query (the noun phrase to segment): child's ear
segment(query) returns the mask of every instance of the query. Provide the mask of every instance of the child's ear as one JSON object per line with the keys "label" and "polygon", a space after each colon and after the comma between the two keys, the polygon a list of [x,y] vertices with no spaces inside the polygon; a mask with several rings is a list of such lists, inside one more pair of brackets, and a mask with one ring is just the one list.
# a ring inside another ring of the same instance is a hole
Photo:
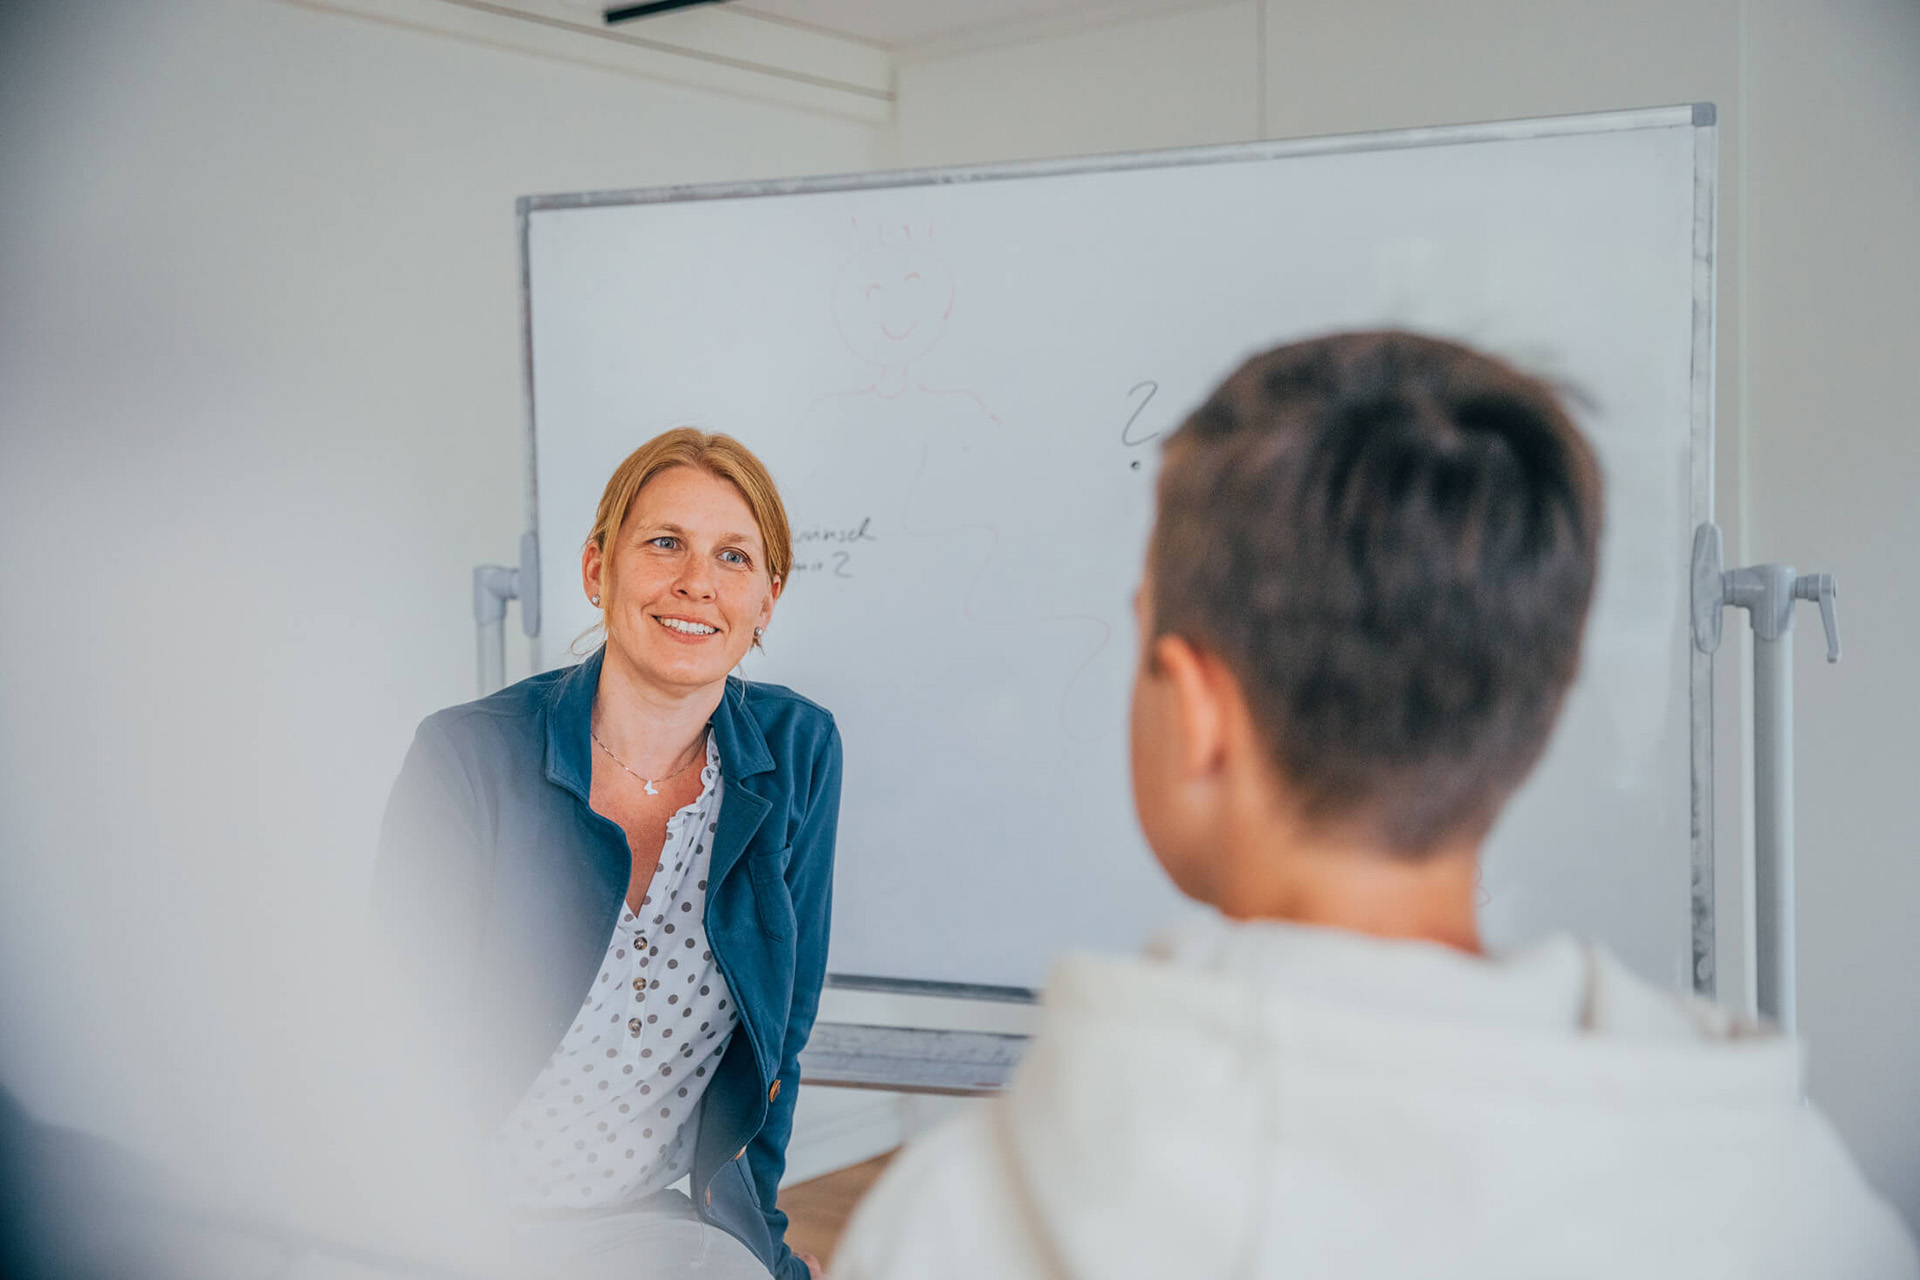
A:
{"label": "child's ear", "polygon": [[1158,676],[1168,682],[1175,702],[1173,722],[1179,737],[1176,756],[1182,773],[1191,778],[1217,772],[1224,762],[1230,696],[1237,687],[1219,659],[1181,636],[1165,635],[1154,641],[1153,650]]}

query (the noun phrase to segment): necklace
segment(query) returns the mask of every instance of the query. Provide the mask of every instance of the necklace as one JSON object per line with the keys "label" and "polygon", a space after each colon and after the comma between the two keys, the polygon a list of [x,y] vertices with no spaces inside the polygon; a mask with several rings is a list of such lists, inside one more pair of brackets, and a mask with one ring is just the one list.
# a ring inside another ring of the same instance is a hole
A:
{"label": "necklace", "polygon": [[[702,758],[703,752],[697,751],[688,762],[669,774],[656,779],[648,779],[640,775],[616,755],[598,736],[596,731],[589,725],[589,733],[594,743],[614,761],[618,766],[644,784],[645,795],[654,796],[660,795],[655,782],[670,782],[691,768],[695,760]],[[706,735],[704,730],[695,747],[704,745]]]}

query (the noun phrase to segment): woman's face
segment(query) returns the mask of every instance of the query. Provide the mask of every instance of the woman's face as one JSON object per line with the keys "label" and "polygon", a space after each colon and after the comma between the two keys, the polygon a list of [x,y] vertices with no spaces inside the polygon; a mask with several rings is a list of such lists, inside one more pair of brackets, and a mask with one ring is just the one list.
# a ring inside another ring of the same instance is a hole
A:
{"label": "woman's face", "polygon": [[590,543],[583,554],[583,582],[588,596],[601,595],[610,653],[643,678],[669,689],[695,689],[721,682],[751,647],[756,629],[766,627],[782,585],[770,579],[764,548],[751,508],[733,483],[693,467],[676,466],[656,474],[639,492],[606,555]]}

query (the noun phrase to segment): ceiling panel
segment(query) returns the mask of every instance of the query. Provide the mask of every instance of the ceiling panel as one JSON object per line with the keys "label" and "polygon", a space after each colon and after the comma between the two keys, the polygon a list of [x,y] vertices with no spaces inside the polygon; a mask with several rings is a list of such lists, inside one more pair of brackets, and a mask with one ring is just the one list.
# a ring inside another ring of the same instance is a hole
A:
{"label": "ceiling panel", "polygon": [[[890,49],[911,48],[979,37],[990,42],[996,32],[1018,33],[1027,28],[1095,24],[1223,3],[1219,0],[730,0],[725,7],[730,11],[763,16]],[[503,7],[553,16],[597,27],[603,11],[633,0],[492,0]],[[690,10],[627,21],[619,29],[640,35],[652,23],[680,26]]]}
{"label": "ceiling panel", "polygon": [[733,7],[802,24],[892,48],[913,47],[1004,28],[1017,28],[1033,23],[1080,19],[1097,22],[1106,17],[1130,17],[1149,11],[1196,7],[1220,0],[1077,0],[739,0]]}

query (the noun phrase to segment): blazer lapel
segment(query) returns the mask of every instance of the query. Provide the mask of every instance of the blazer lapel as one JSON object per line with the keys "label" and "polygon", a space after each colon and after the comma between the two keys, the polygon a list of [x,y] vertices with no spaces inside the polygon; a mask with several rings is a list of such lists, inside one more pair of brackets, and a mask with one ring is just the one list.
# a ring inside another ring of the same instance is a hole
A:
{"label": "blazer lapel", "polygon": [[[713,719],[725,784],[710,854],[708,920],[712,931],[716,897],[771,811],[774,802],[756,787],[775,768],[762,731],[745,706],[743,685],[731,677]],[[741,1022],[762,1081],[771,1079],[778,1069],[778,1033],[767,1022],[763,1004],[736,993]],[[745,916],[734,916],[735,921],[752,920],[758,890],[746,885],[734,885],[728,897]],[[709,932],[717,951],[720,938]]]}
{"label": "blazer lapel", "polygon": [[545,773],[549,781],[570,791],[584,804],[589,801],[591,783],[590,724],[604,657],[604,645],[553,684],[546,716]]}
{"label": "blazer lapel", "polygon": [[774,764],[761,729],[745,706],[743,685],[731,676],[713,718],[726,787],[711,854],[710,879],[717,886],[742,856],[772,807],[770,800],[756,789],[755,776],[773,772]]}

